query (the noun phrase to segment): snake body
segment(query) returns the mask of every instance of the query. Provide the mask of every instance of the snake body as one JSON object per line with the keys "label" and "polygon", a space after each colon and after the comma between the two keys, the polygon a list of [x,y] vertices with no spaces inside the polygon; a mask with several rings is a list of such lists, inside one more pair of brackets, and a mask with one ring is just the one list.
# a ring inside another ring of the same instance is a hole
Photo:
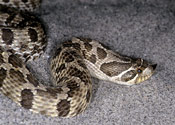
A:
{"label": "snake body", "polygon": [[55,50],[50,63],[50,69],[53,81],[47,86],[39,83],[26,66],[26,62],[36,59],[44,52],[47,42],[45,32],[43,26],[38,19],[29,12],[27,11],[31,11],[40,4],[40,0],[0,0],[0,72],[0,91],[5,95],[21,106],[31,111],[49,116],[72,117],[84,111],[90,102],[92,93],[92,89],[91,76],[117,83],[127,85],[131,85],[139,83],[149,78],[154,72],[156,65],[152,65],[142,59],[136,59],[124,56],[114,52],[97,41],[86,38],[73,38],[70,40],[64,42]]}

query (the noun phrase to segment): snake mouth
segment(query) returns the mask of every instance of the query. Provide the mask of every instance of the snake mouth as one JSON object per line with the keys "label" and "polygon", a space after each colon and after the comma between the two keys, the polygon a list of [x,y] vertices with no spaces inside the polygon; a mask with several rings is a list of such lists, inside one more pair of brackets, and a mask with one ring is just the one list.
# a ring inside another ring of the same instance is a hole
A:
{"label": "snake mouth", "polygon": [[152,75],[141,76],[137,78],[135,83],[138,84],[148,79],[153,75],[151,74]]}
{"label": "snake mouth", "polygon": [[143,73],[136,78],[135,83],[138,84],[150,78],[154,73],[157,66],[157,64],[152,64],[154,65],[149,65],[143,72]]}

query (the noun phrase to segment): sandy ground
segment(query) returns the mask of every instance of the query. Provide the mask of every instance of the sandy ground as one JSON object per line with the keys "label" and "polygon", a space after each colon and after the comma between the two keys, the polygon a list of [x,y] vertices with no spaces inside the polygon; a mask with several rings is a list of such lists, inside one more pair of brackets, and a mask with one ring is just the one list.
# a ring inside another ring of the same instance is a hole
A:
{"label": "sandy ground", "polygon": [[138,85],[130,86],[131,87],[110,83],[110,82],[93,79],[93,97],[89,106],[85,112],[76,117],[67,119],[46,117],[39,114],[35,114],[18,106],[2,94],[0,94],[0,125],[148,125],[152,124],[159,125],[171,125],[175,124],[175,55],[175,20],[174,13],[175,8],[174,3],[169,0],[151,0],[143,0],[142,2],[138,2],[139,0],[112,0],[51,0],[51,2],[44,0],[38,13],[45,25],[48,36],[48,45],[47,50],[43,57],[34,63],[31,67],[40,81],[49,81],[49,78],[47,70],[47,56],[51,54],[60,43],[74,36],[81,36],[91,38],[100,41],[108,46],[113,50],[128,56],[140,57],[154,63],[158,64],[156,72],[150,79]]}

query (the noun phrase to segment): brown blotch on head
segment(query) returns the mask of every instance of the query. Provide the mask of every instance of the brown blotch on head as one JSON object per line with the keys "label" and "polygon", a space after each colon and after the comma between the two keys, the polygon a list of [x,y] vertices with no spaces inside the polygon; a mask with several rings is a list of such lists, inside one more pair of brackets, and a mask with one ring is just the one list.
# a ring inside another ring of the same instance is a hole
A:
{"label": "brown blotch on head", "polygon": [[21,96],[21,106],[22,106],[27,109],[31,109],[32,108],[33,94],[31,90],[29,89],[24,89],[23,91],[22,89]]}
{"label": "brown blotch on head", "polygon": [[18,82],[26,83],[26,79],[25,81],[24,76],[20,71],[17,70],[17,71],[13,69],[10,69],[9,74],[11,78],[16,79],[17,79]]}
{"label": "brown blotch on head", "polygon": [[2,87],[3,81],[6,77],[7,73],[5,69],[3,68],[1,68],[0,71],[0,87]]}
{"label": "brown blotch on head", "polygon": [[36,30],[31,28],[29,28],[28,31],[29,37],[30,35],[31,42],[36,42],[38,40],[38,36]]}
{"label": "brown blotch on head", "polygon": [[3,0],[3,2],[7,3],[11,0]]}
{"label": "brown blotch on head", "polygon": [[86,42],[84,44],[85,48],[88,52],[91,51],[92,47],[92,45],[90,43]]}
{"label": "brown blotch on head", "polygon": [[122,63],[114,61],[115,62],[104,63],[101,65],[100,70],[106,74],[107,75],[113,77],[111,76],[116,76],[123,72],[124,71],[125,71],[130,68],[132,64],[130,63]]}
{"label": "brown blotch on head", "polygon": [[93,53],[89,59],[88,59],[91,63],[95,64],[96,62],[96,57]]}
{"label": "brown blotch on head", "polygon": [[9,29],[2,29],[2,39],[5,43],[6,41],[7,46],[8,45],[12,44],[12,42],[14,38],[13,32]]}
{"label": "brown blotch on head", "polygon": [[39,82],[34,78],[32,74],[27,74],[27,77],[28,81],[36,87],[39,85]]}
{"label": "brown blotch on head", "polygon": [[107,54],[105,50],[101,48],[98,47],[97,50],[98,57],[99,59],[103,59],[107,57]]}
{"label": "brown blotch on head", "polygon": [[19,67],[22,68],[22,60],[16,55],[10,55],[8,59],[8,62],[14,66],[15,68]]}
{"label": "brown blotch on head", "polygon": [[67,116],[70,110],[70,101],[68,101],[65,99],[63,100],[61,100],[57,105],[57,109],[59,113],[58,116],[63,117]]}

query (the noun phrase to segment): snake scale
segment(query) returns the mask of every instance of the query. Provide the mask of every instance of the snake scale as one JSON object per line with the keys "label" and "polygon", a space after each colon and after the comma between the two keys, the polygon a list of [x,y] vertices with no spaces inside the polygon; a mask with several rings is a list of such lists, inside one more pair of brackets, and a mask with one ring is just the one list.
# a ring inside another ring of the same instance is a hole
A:
{"label": "snake scale", "polygon": [[31,14],[34,9],[40,5],[41,0],[0,0],[0,91],[5,95],[24,108],[34,112],[54,117],[58,116],[61,117],[72,117],[84,111],[90,102],[92,93],[92,89],[91,76],[104,80],[107,80],[116,83],[127,85],[137,84],[149,78],[155,72],[156,64],[153,65],[142,59],[138,58],[138,59],[120,55],[119,53],[114,52],[95,40],[87,38],[73,38],[70,40],[63,42],[55,51],[50,62],[50,69],[53,81],[47,86],[39,83],[26,66],[26,62],[31,61],[39,57],[44,51],[47,45],[47,40],[43,26],[37,18]]}

